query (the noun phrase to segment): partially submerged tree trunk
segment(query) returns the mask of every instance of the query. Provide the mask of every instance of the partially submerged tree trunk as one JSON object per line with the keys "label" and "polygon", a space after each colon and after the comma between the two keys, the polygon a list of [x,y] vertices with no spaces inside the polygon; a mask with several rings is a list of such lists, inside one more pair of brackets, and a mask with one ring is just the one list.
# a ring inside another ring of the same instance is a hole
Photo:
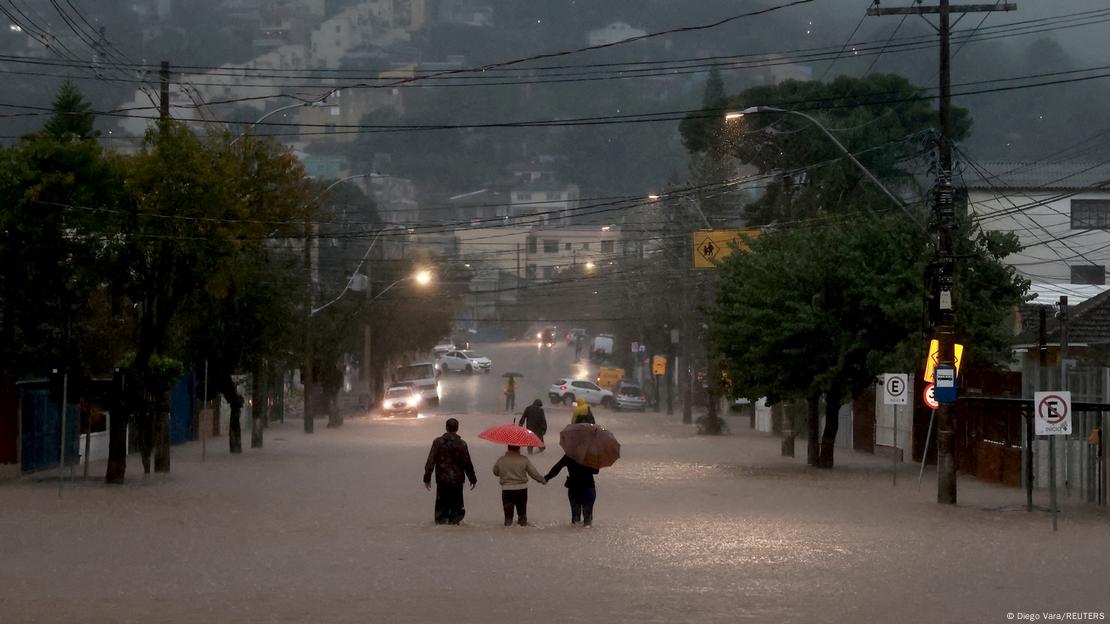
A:
{"label": "partially submerged tree trunk", "polygon": [[170,458],[171,454],[170,417],[169,407],[164,397],[159,396],[153,398],[152,433],[154,456],[154,472],[170,472],[171,463]]}
{"label": "partially submerged tree trunk", "polygon": [[834,392],[827,395],[825,409],[825,424],[820,446],[819,467],[829,469],[833,468],[834,460],[835,441],[838,433],[839,425],[840,396],[838,392]]}
{"label": "partially submerged tree trunk", "polygon": [[811,466],[819,466],[819,433],[820,425],[819,421],[820,409],[820,394],[811,395],[807,400],[807,432],[808,436],[807,453],[807,464]]}
{"label": "partially submerged tree trunk", "polygon": [[244,399],[238,392],[230,373],[221,372],[219,381],[221,393],[230,406],[228,433],[229,445],[229,451],[233,454],[238,454],[242,452],[241,430],[241,415]]}
{"label": "partially submerged tree trunk", "polygon": [[774,417],[779,419],[780,426],[783,438],[781,445],[781,456],[786,457],[795,457],[795,441],[797,434],[794,424],[793,412],[789,409],[785,402],[780,401],[773,406],[772,410],[775,412]]}
{"label": "partially submerged tree trunk", "polygon": [[143,393],[139,393],[142,397],[140,406],[136,412],[134,421],[141,460],[145,474],[149,474],[151,470],[151,459],[153,448],[153,420],[149,398]]}
{"label": "partially submerged tree trunk", "polygon": [[123,372],[117,369],[113,376],[113,385],[112,402],[110,406],[109,437],[109,454],[105,478],[106,484],[123,484],[125,480],[126,468],[127,440],[127,426],[131,417],[130,404],[126,396],[126,380]]}
{"label": "partially submerged tree trunk", "polygon": [[258,365],[252,375],[251,392],[252,396],[251,423],[251,448],[263,448],[263,424],[266,408],[266,393],[265,388],[266,384],[264,366]]}

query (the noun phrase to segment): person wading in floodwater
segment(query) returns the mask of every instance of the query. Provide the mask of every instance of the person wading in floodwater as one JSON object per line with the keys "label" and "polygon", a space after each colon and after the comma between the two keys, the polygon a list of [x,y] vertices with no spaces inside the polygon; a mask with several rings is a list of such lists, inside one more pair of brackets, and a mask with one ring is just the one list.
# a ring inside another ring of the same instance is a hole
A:
{"label": "person wading in floodwater", "polygon": [[436,487],[435,524],[459,524],[465,515],[463,495],[464,477],[469,480],[471,491],[475,488],[477,480],[466,442],[458,435],[459,423],[454,417],[446,421],[446,433],[433,441],[425,466],[423,481],[426,489],[431,490],[432,473],[435,473]]}

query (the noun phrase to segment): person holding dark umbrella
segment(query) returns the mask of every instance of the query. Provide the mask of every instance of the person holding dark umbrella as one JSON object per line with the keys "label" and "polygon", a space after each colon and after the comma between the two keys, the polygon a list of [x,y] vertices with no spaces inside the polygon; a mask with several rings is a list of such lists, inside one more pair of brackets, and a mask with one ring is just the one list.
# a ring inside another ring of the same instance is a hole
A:
{"label": "person holding dark umbrella", "polygon": [[590,423],[570,424],[560,432],[560,445],[566,453],[544,477],[545,481],[550,481],[565,467],[568,473],[566,484],[571,510],[572,524],[577,524],[581,520],[584,527],[592,526],[593,509],[596,498],[596,489],[593,475],[599,474],[599,469],[613,465],[620,458],[620,444],[610,431]]}
{"label": "person holding dark umbrella", "polygon": [[568,474],[565,484],[571,509],[572,525],[578,525],[580,521],[584,527],[592,526],[593,509],[596,498],[596,489],[593,475],[600,473],[598,469],[582,465],[567,455],[564,455],[548,472],[544,477],[544,481],[548,482],[559,474],[562,468],[566,467]]}
{"label": "person holding dark umbrella", "polygon": [[[533,403],[526,407],[518,424],[532,431],[542,442],[547,429],[547,423],[541,399],[535,399]],[[528,454],[533,454],[533,447],[528,446]],[[538,451],[543,453],[544,447],[540,446]]]}

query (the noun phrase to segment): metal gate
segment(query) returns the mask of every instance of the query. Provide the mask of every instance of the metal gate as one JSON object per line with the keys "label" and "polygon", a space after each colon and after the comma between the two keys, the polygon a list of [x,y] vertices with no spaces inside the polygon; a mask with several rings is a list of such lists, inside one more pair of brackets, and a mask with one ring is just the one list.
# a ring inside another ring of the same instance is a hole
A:
{"label": "metal gate", "polygon": [[[19,397],[21,421],[21,470],[26,473],[58,466],[61,442],[61,410],[58,404],[50,400],[49,382],[45,380],[19,383]],[[78,442],[80,410],[78,405],[70,404],[66,410],[67,417],[65,426],[66,440],[66,465],[76,464],[79,460]]]}
{"label": "metal gate", "polygon": [[194,375],[189,372],[178,380],[171,391],[170,404],[170,424],[171,444],[179,444],[196,439],[194,416]]}
{"label": "metal gate", "polygon": [[[970,397],[960,401],[956,428],[961,431],[996,432],[988,436],[977,435],[973,439],[993,442],[1016,449],[1018,442],[1016,432],[1020,430],[1021,466],[1020,482],[1030,496],[1033,488],[1049,488],[1048,438],[1033,436],[1033,401],[1029,399]],[[1110,422],[1110,404],[1100,403],[1072,402],[1072,435],[1057,436],[1056,469],[1057,485],[1063,495],[1086,502],[1107,505],[1106,442],[1105,433]],[[1017,482],[1012,473],[1015,467],[1003,466],[1003,482]],[[959,453],[961,437],[958,433],[956,442]],[[961,468],[967,458],[958,457]]]}

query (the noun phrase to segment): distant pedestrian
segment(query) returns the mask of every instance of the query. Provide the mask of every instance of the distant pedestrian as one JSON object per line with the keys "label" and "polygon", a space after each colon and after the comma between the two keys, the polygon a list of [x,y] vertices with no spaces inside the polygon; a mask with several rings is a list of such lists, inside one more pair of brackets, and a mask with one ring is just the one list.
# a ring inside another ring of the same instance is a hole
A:
{"label": "distant pedestrian", "polygon": [[[547,429],[547,423],[541,400],[536,398],[532,404],[525,408],[522,416],[518,424],[525,427],[534,433],[542,442]],[[533,454],[533,447],[528,447],[528,454]],[[543,452],[545,447],[539,447],[539,452]]]}
{"label": "distant pedestrian", "polygon": [[477,480],[466,443],[458,434],[459,423],[455,418],[451,418],[446,421],[446,433],[433,441],[426,463],[423,481],[426,489],[431,490],[431,478],[434,470],[436,483],[435,518],[436,524],[459,524],[465,515],[463,492],[464,477],[469,480],[471,491],[476,486]]}
{"label": "distant pedestrian", "polygon": [[594,475],[598,474],[599,470],[580,464],[565,454],[549,471],[544,477],[544,481],[549,481],[557,476],[563,467],[567,468],[568,475],[565,484],[568,490],[568,497],[571,509],[572,524],[577,525],[580,521],[584,527],[592,526],[593,510],[596,499],[596,488],[594,480]]}
{"label": "distant pedestrian", "polygon": [[576,362],[580,360],[581,353],[584,343],[584,336],[580,335],[575,336],[575,360]]}
{"label": "distant pedestrian", "polygon": [[578,399],[572,413],[572,424],[585,423],[596,424],[592,411],[586,399]]}
{"label": "distant pedestrian", "polygon": [[502,490],[502,499],[504,515],[504,526],[512,526],[515,507],[518,522],[520,526],[527,526],[527,489],[529,477],[542,484],[546,484],[546,480],[541,476],[529,459],[521,454],[519,446],[508,445],[506,454],[499,458],[493,467],[493,474],[499,477]]}
{"label": "distant pedestrian", "polygon": [[507,381],[504,387],[505,405],[505,412],[510,414],[515,411],[515,381],[514,377],[510,376]]}

